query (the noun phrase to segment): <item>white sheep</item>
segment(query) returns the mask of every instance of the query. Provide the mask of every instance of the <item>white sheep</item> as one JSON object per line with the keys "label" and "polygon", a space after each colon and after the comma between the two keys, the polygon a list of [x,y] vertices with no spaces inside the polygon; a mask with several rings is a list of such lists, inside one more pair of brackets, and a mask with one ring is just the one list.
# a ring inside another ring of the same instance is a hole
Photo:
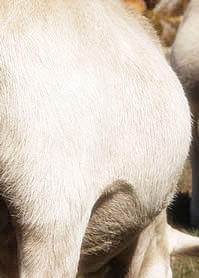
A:
{"label": "white sheep", "polygon": [[0,7],[0,67],[1,71],[0,116],[0,136],[1,194],[8,203],[17,227],[17,234],[19,254],[20,278],[39,278],[62,277],[73,278],[78,274],[92,277],[118,277],[149,278],[154,277],[168,278],[172,276],[169,259],[170,253],[199,253],[199,239],[184,235],[171,228],[166,222],[165,210],[172,198],[188,152],[191,138],[191,124],[189,107],[180,83],[163,56],[159,43],[150,26],[143,17],[134,14],[130,14],[119,0],[51,0],[24,0],[18,1],[3,1]]}
{"label": "white sheep", "polygon": [[189,0],[160,0],[155,7],[153,11],[155,12],[153,13],[159,13],[164,14],[168,16],[171,16],[172,14],[181,13],[187,5],[187,4]]}

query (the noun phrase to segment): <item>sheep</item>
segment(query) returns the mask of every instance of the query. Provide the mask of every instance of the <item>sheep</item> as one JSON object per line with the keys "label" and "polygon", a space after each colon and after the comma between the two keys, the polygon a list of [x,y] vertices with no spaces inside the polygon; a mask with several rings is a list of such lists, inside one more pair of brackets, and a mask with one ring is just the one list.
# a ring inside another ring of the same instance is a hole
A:
{"label": "sheep", "polygon": [[126,277],[142,278],[157,277],[168,278],[172,277],[169,259],[171,253],[188,253],[198,255],[199,239],[177,232],[167,224],[165,211],[176,191],[176,185],[188,153],[191,137],[191,123],[189,106],[180,83],[165,59],[159,43],[151,27],[143,17],[129,12],[124,4],[118,0],[51,0],[24,0],[18,1],[4,1],[0,7],[0,59],[1,67],[0,122],[0,191],[9,208],[16,227],[18,250],[19,278],[27,278],[74,277],[78,276],[95,277]]}
{"label": "sheep", "polygon": [[184,19],[178,30],[177,35],[172,48],[171,55],[171,64],[174,69],[178,75],[182,83],[188,99],[190,105],[193,118],[193,125],[192,129],[193,139],[191,151],[192,177],[192,197],[190,210],[191,218],[191,223],[195,226],[199,226],[199,135],[198,131],[199,109],[199,94],[198,90],[199,86],[199,64],[198,60],[199,54],[199,45],[198,41],[199,37],[197,30],[197,26],[199,26],[199,21],[198,17],[199,13],[199,4],[197,0],[192,0],[189,5],[185,14]]}
{"label": "sheep", "polygon": [[180,16],[186,7],[189,1],[190,0],[160,0],[157,4],[154,9],[154,13],[160,13],[169,16],[176,14]]}

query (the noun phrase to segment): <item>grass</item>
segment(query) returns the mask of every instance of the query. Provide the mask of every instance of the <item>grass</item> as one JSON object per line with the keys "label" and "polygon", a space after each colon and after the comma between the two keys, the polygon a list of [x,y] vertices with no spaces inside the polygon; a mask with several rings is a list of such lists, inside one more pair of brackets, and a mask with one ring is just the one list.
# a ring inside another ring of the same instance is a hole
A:
{"label": "grass", "polygon": [[173,278],[198,278],[199,276],[199,258],[181,257],[172,257],[171,261],[173,273]]}
{"label": "grass", "polygon": [[[173,278],[198,278],[199,276],[199,258],[193,257],[172,257],[171,262],[173,273]],[[191,235],[192,234],[195,236],[199,236],[199,230],[194,230],[196,231],[191,231]]]}

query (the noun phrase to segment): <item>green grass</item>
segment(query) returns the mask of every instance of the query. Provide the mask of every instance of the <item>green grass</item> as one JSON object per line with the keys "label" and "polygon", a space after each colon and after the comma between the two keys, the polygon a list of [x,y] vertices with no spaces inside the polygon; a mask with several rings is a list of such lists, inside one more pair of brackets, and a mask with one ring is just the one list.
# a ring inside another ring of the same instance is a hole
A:
{"label": "green grass", "polygon": [[[173,278],[199,278],[199,258],[193,257],[172,257],[171,261],[173,273]],[[199,230],[197,230],[190,232],[195,236],[199,236]]]}
{"label": "green grass", "polygon": [[174,257],[176,258],[172,258],[172,262],[173,278],[198,278],[199,276],[199,259],[197,258],[183,257]]}

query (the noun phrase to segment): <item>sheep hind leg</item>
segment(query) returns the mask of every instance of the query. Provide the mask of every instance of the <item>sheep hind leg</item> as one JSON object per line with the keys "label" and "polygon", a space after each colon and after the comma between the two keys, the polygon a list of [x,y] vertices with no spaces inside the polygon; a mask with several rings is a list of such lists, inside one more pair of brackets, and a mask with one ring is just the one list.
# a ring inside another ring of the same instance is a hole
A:
{"label": "sheep hind leg", "polygon": [[83,277],[96,278],[112,278],[110,277],[118,278],[125,277],[128,271],[134,249],[140,233],[144,229],[144,220],[139,218],[138,211],[141,211],[139,202],[135,195],[131,185],[119,183],[119,184],[112,186],[96,203],[93,209],[89,223],[82,244],[79,268],[79,275],[83,275]]}

